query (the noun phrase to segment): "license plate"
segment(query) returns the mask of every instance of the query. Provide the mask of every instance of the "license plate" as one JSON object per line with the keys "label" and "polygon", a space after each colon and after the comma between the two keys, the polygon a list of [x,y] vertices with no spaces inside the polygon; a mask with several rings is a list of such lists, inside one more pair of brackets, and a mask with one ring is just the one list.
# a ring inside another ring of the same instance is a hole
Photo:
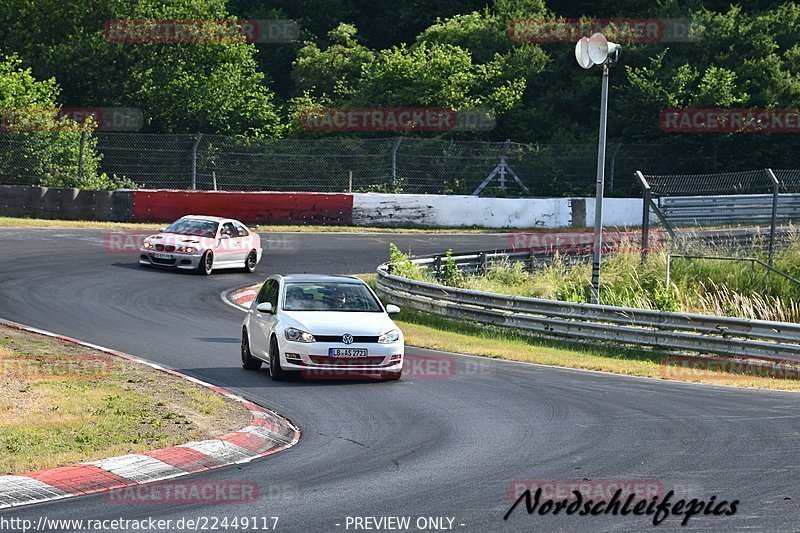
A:
{"label": "license plate", "polygon": [[329,356],[334,357],[364,357],[368,356],[368,349],[339,348],[329,348]]}
{"label": "license plate", "polygon": [[153,253],[152,256],[158,259],[171,259],[173,258],[172,255],[160,253]]}

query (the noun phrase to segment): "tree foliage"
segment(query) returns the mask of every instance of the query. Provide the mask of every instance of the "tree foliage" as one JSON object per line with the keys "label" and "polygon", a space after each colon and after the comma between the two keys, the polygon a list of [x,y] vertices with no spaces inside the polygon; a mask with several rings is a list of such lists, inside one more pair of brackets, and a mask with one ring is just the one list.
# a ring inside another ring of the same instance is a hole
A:
{"label": "tree foliage", "polygon": [[[620,65],[612,70],[608,136],[610,143],[685,143],[709,146],[731,138],[752,154],[787,154],[798,146],[793,136],[668,134],[659,129],[659,112],[666,107],[800,107],[800,4],[762,0],[732,5],[728,0],[595,1],[577,0],[422,0],[408,4],[385,0],[276,0],[266,4],[259,0],[6,0],[0,4],[0,51],[16,54],[31,78],[42,85],[23,90],[5,75],[5,95],[19,89],[34,101],[41,90],[65,106],[130,106],[144,109],[147,131],[240,134],[259,136],[314,136],[296,125],[300,109],[324,106],[379,106],[486,107],[498,114],[495,131],[460,134],[473,139],[575,144],[595,142],[599,99],[599,68],[586,71],[575,65],[572,42],[518,42],[509,37],[509,23],[520,18],[571,17],[681,18],[694,20],[699,28],[691,42],[624,42]],[[225,20],[240,18],[291,18],[303,27],[300,42],[283,44],[249,44],[241,40],[211,43],[154,44],[110,42],[102,35],[106,20],[139,18]]]}

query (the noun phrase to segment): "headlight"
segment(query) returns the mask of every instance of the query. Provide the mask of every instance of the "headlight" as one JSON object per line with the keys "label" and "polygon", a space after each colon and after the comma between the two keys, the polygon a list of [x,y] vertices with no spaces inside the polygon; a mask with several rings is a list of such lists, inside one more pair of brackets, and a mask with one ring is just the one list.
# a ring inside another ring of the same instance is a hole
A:
{"label": "headlight", "polygon": [[147,249],[153,249],[154,247],[155,246],[151,243],[146,241],[142,243],[142,248]]}
{"label": "headlight", "polygon": [[176,249],[176,253],[188,254],[192,254],[197,253],[198,250],[196,248],[189,246],[183,246]]}
{"label": "headlight", "polygon": [[400,332],[396,329],[387,332],[381,335],[378,339],[378,343],[385,344],[393,343],[398,341],[400,337]]}
{"label": "headlight", "polygon": [[294,328],[287,328],[285,331],[285,338],[290,341],[295,342],[312,343],[317,342],[313,335],[304,331]]}

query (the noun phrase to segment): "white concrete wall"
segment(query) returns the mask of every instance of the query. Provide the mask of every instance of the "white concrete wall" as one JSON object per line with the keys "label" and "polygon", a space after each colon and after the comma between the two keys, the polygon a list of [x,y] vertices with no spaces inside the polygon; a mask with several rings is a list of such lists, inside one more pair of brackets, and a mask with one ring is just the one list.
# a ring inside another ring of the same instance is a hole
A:
{"label": "white concrete wall", "polygon": [[[485,198],[470,196],[440,195],[400,195],[373,193],[353,193],[353,222],[357,225],[376,225],[380,226],[413,225],[429,227],[450,227],[515,228],[519,229],[538,228],[548,229],[576,227],[592,227],[594,222],[594,199],[548,198],[527,198],[519,199]],[[604,226],[634,226],[641,225],[642,199],[607,198],[604,203]]]}
{"label": "white concrete wall", "polygon": [[373,193],[354,193],[353,198],[353,222],[357,225],[414,225],[432,227],[467,227],[474,226],[488,228],[553,228],[570,227],[572,223],[572,211],[570,198],[542,198],[520,199],[484,198],[469,196],[443,195],[400,195]]}
{"label": "white concrete wall", "polygon": [[[615,227],[642,226],[642,215],[643,207],[641,198],[604,198],[603,207],[603,227]],[[595,207],[595,198],[586,198],[586,227],[594,227]],[[651,223],[656,221],[655,215],[651,212]]]}

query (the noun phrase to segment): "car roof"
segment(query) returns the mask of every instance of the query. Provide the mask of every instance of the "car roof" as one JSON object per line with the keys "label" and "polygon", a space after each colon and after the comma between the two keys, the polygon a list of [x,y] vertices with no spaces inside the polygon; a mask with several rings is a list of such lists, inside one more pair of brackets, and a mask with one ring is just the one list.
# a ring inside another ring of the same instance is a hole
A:
{"label": "car roof", "polygon": [[295,282],[318,283],[344,283],[361,284],[364,282],[357,278],[346,276],[315,274],[290,274],[279,276],[286,282]]}
{"label": "car roof", "polygon": [[235,219],[231,219],[227,218],[213,216],[197,215],[187,215],[180,218],[185,219],[205,220],[209,221],[220,222],[236,221]]}

